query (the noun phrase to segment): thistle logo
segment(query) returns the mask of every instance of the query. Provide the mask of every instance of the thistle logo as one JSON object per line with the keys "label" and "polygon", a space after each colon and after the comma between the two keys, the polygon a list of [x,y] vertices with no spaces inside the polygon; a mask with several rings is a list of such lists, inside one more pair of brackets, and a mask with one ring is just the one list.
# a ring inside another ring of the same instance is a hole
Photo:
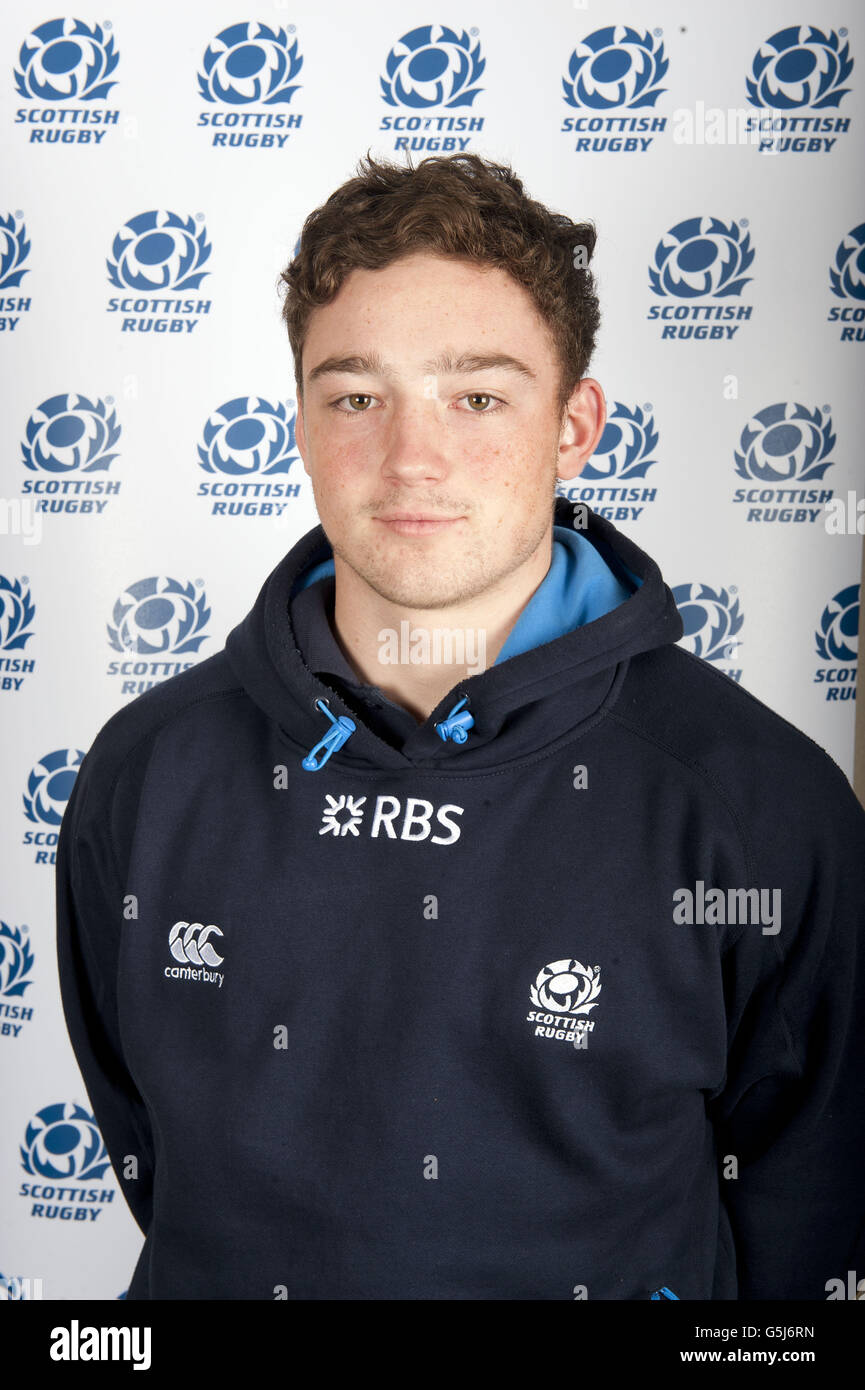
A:
{"label": "thistle logo", "polygon": [[[585,37],[570,56],[566,78],[562,79],[565,101],[571,108],[586,108],[589,114],[563,118],[562,133],[577,133],[574,150],[580,153],[645,153],[654,141],[654,134],[665,131],[667,118],[654,115],[625,116],[622,112],[652,107],[667,89],[658,85],[667,73],[668,61],[664,55],[660,29],[642,34],[627,25],[610,25],[597,30]],[[614,110],[620,113],[614,116],[604,114]]]}
{"label": "thistle logo", "polygon": [[78,1104],[57,1103],[43,1107],[28,1124],[23,1145],[19,1147],[21,1165],[29,1176],[49,1181],[22,1182],[18,1195],[34,1199],[29,1215],[49,1219],[96,1221],[105,1203],[112,1203],[115,1194],[113,1188],[69,1185],[100,1180],[111,1165],[102,1137],[93,1116]]}
{"label": "thistle logo", "polygon": [[202,630],[211,615],[201,580],[184,585],[171,577],[149,576],[128,586],[116,601],[112,614],[113,624],[107,624],[108,639],[113,650],[127,654],[127,659],[108,662],[107,675],[123,677],[121,694],[135,697],[163,680],[193,667],[194,662],[145,659],[139,660],[128,659],[129,655],[147,658],[168,654],[175,656],[198,652],[201,644],[209,636]]}
{"label": "thistle logo", "polygon": [[[469,132],[480,133],[484,127],[484,117],[446,114],[458,108],[471,106],[482,88],[476,85],[487,63],[480,55],[480,44],[471,42],[478,32],[476,27],[459,35],[454,29],[440,25],[424,25],[405,33],[389,52],[385,66],[386,76],[380,78],[382,99],[390,106],[407,108],[415,114],[383,117],[379,130],[396,132],[393,149],[447,153],[464,151],[471,141]],[[432,108],[441,108],[437,114],[432,114]]]}
{"label": "thistle logo", "polygon": [[842,239],[836,251],[834,267],[829,269],[831,291],[840,299],[854,300],[854,304],[843,307],[837,305],[830,307],[826,321],[851,325],[842,328],[838,341],[855,342],[865,341],[865,251],[865,221],[854,228]]}
{"label": "thistle logo", "polygon": [[204,101],[227,108],[223,110],[201,110],[197,125],[212,131],[211,146],[225,148],[283,149],[293,131],[300,128],[303,115],[274,109],[288,104],[300,86],[294,82],[303,63],[296,38],[292,43],[287,35],[295,33],[295,25],[274,29],[262,24],[242,22],[223,29],[210,43],[204,54],[198,80],[200,94]]}
{"label": "thistle logo", "polygon": [[109,298],[107,311],[123,313],[121,332],[192,333],[203,315],[210,313],[211,300],[146,297],[148,291],[167,291],[175,295],[199,288],[202,280],[210,271],[200,269],[212,252],[204,225],[198,230],[195,222],[204,223],[203,213],[184,219],[172,212],[153,210],[132,217],[115,236],[112,246],[112,257],[106,260],[109,280],[116,288],[132,290],[138,294]]}
{"label": "thistle logo", "polygon": [[54,865],[58,832],[77,773],[85,755],[81,749],[58,749],[43,757],[33,768],[28,776],[27,791],[23,796],[25,815],[32,824],[57,828],[48,830],[26,831],[22,841],[24,845],[37,846],[34,863]]}
{"label": "thistle logo", "polygon": [[[24,276],[29,273],[31,268],[23,265],[31,249],[21,211],[14,214],[0,215],[0,291],[19,287]],[[14,332],[21,320],[21,314],[31,310],[31,298],[25,297],[0,295],[0,332]]]}
{"label": "thistle logo", "polygon": [[121,481],[83,475],[105,474],[118,454],[112,451],[120,436],[111,396],[94,400],[82,395],[67,393],[45,399],[31,415],[26,426],[26,442],[22,443],[22,458],[25,468],[33,473],[52,476],[26,477],[22,485],[22,494],[36,496],[36,511],[69,514],[103,514],[108,498],[120,494]]}
{"label": "thistle logo", "polygon": [[676,224],[663,236],[656,247],[654,268],[649,268],[650,287],[658,297],[690,301],[685,303],[649,306],[648,321],[662,321],[661,339],[733,339],[741,322],[751,320],[752,305],[714,304],[711,299],[727,299],[740,294],[752,277],[743,275],[754,259],[749,233],[741,234],[748,224],[746,218],[726,224],[716,217],[693,217]]}
{"label": "thistle logo", "polygon": [[[120,111],[94,107],[91,103],[104,101],[117,80],[110,78],[119,61],[110,32],[111,22],[90,27],[79,20],[61,18],[45,22],[31,32],[20,48],[14,78],[18,94],[33,105],[17,108],[14,122],[29,128],[29,143],[102,144],[107,128],[118,124]],[[84,106],[64,103],[88,103]]]}
{"label": "thistle logo", "polygon": [[[452,803],[437,807],[427,800],[409,797],[403,804],[397,796],[379,795],[376,800],[371,823],[368,829],[368,838],[379,838],[381,834],[392,840],[420,842],[429,839],[431,844],[448,845],[454,843],[460,838],[461,828],[448,814],[462,816],[465,809]],[[349,794],[334,796],[327,794],[319,835],[331,834],[338,838],[350,834],[357,838],[364,821],[366,796],[354,797]],[[439,834],[431,835],[433,813],[437,824],[450,832],[446,837]]]}
{"label": "thistle logo", "polygon": [[[807,488],[803,484],[821,480],[834,461],[827,457],[836,443],[828,406],[810,412],[800,403],[780,402],[764,408],[749,420],[740,437],[740,448],[734,454],[736,474],[753,485],[734,490],[732,502],[748,504],[747,522],[814,523],[833,496],[833,489]],[[767,486],[780,483],[795,484],[789,487]]]}
{"label": "thistle logo", "polygon": [[695,655],[716,665],[737,683],[741,680],[742,670],[720,665],[726,660],[736,660],[740,643],[733,640],[742,627],[744,619],[739,609],[738,594],[735,584],[717,592],[705,584],[681,584],[671,591],[683,622],[684,632],[680,644]]}
{"label": "thistle logo", "polygon": [[12,580],[0,574],[0,673],[0,691],[19,691],[24,683],[24,676],[35,671],[35,660],[24,657],[12,657],[5,654],[14,651],[21,651],[34,634],[30,627],[35,614],[35,606],[31,599],[27,578]]}
{"label": "thistle logo", "polygon": [[853,584],[835,594],[824,609],[815,636],[817,653],[827,664],[815,671],[814,682],[824,687],[826,701],[855,700],[858,650],[859,610],[859,584]]}
{"label": "thistle logo", "polygon": [[840,41],[848,35],[845,28],[825,34],[814,26],[794,25],[776,32],[763,43],[754,58],[750,76],[746,81],[749,103],[756,108],[768,108],[769,114],[749,117],[749,130],[760,130],[759,151],[765,153],[828,153],[835,144],[838,134],[849,130],[849,118],[798,113],[827,111],[838,106],[851,89],[843,85],[852,72],[853,64],[847,44]]}
{"label": "thistle logo", "polygon": [[26,925],[17,928],[0,921],[0,1037],[18,1037],[25,1021],[31,1021],[34,1008],[8,1001],[20,1000],[33,981],[28,978],[34,963],[34,957],[27,935],[28,929]]}
{"label": "thistle logo", "polygon": [[539,972],[530,990],[531,1001],[536,1007],[528,1013],[526,1021],[534,1024],[534,1035],[569,1042],[577,1048],[586,1049],[588,1044],[588,1035],[594,1028],[594,1021],[588,1021],[585,1016],[596,1006],[601,989],[599,966],[584,967],[578,960],[565,958],[546,965]]}
{"label": "thistle logo", "polygon": [[167,965],[164,969],[165,978],[188,979],[217,984],[218,988],[222,987],[224,976],[214,968],[223,963],[224,957],[219,954],[210,940],[211,936],[223,937],[223,932],[218,926],[211,924],[206,926],[199,922],[177,921],[171,928],[169,938],[170,953],[181,965],[173,967]]}
{"label": "thistle logo", "polygon": [[225,516],[259,516],[280,520],[288,506],[287,498],[300,496],[300,484],[269,481],[273,477],[286,474],[297,459],[294,430],[296,414],[287,415],[284,404],[273,405],[258,397],[238,397],[221,405],[207,420],[198,450],[200,468],[210,474],[220,474],[229,481],[200,481],[197,496],[212,499],[210,514]]}
{"label": "thistle logo", "polygon": [[604,430],[593,455],[583,468],[578,480],[557,485],[556,493],[569,501],[591,504],[596,513],[614,521],[636,521],[648,503],[656,500],[657,488],[619,485],[634,479],[645,478],[647,471],[658,461],[650,457],[659,442],[650,404],[631,410],[618,400],[608,415]]}

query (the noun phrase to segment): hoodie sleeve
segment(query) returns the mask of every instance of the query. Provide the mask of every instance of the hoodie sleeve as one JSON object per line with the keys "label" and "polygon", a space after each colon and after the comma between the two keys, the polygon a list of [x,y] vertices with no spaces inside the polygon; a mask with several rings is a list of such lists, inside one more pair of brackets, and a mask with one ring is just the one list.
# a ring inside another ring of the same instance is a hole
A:
{"label": "hoodie sleeve", "polygon": [[781,891],[781,925],[776,934],[763,934],[761,925],[745,925],[723,961],[728,1022],[728,1067],[723,1089],[713,1100],[722,1196],[735,1238],[739,1299],[826,1300],[838,1279],[847,1288],[849,1270],[865,1278],[865,901],[865,814],[841,769],[820,749],[819,756],[796,759],[797,786],[780,779],[769,814],[763,816],[753,854],[755,885]]}
{"label": "hoodie sleeve", "polygon": [[[112,843],[113,794],[95,744],[80,766],[60,827],[56,858],[57,953],[61,998],[70,1041],[119,1185],[138,1225],[146,1235],[151,1224],[154,1148],[148,1113],[125,1061],[118,1020],[117,975],[125,890]],[[137,1159],[137,1177],[123,1177],[129,1155]]]}

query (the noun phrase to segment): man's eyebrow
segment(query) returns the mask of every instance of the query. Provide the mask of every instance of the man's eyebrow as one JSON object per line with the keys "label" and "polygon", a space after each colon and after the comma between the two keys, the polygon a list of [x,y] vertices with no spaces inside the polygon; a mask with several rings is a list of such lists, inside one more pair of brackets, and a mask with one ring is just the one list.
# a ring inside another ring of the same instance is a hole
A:
{"label": "man's eyebrow", "polygon": [[[480,353],[463,353],[458,356],[446,352],[421,364],[421,371],[433,375],[445,375],[497,369],[517,373],[532,381],[536,380],[536,373],[525,363],[509,354],[492,352]],[[310,370],[308,377],[309,384],[328,374],[370,374],[392,379],[394,373],[377,353],[329,357]]]}

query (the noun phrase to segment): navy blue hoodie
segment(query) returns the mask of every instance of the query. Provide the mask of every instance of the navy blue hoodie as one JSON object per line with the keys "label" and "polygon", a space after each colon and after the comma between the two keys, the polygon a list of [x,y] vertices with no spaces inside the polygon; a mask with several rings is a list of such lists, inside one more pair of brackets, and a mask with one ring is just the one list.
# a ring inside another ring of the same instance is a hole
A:
{"label": "navy blue hoodie", "polygon": [[[865,1274],[865,1107],[859,1072],[865,1041],[865,816],[843,773],[818,745],[707,663],[677,646],[683,625],[656,563],[607,521],[593,513],[579,543],[592,545],[614,587],[595,617],[510,655],[455,685],[426,720],[398,733],[379,691],[309,668],[291,616],[332,553],[320,526],[301,538],[272,573],[222,651],[142,695],[107,720],[81,764],[61,827],[57,859],[57,941],[62,999],[72,1044],[121,1188],[146,1238],[129,1290],[129,1299],[652,1299],[826,1299],[827,1281]],[[555,523],[569,527],[574,511],[558,499]]]}

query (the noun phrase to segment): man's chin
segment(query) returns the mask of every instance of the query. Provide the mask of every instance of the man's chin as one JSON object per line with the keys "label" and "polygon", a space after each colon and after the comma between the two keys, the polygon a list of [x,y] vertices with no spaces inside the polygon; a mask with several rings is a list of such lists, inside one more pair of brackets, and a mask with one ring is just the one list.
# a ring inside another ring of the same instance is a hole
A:
{"label": "man's chin", "polygon": [[460,574],[458,563],[451,565],[413,566],[409,574],[404,566],[386,570],[355,567],[356,572],[375,594],[396,606],[408,610],[440,609],[458,603],[467,597],[465,576]]}
{"label": "man's chin", "polygon": [[408,585],[372,579],[368,581],[375,592],[395,606],[407,610],[417,611],[442,609],[457,603],[463,596],[461,591],[444,583],[438,585],[432,582]]}
{"label": "man's chin", "polygon": [[420,546],[412,538],[390,535],[383,546],[381,541],[370,547],[368,535],[363,537],[363,543],[353,550],[347,549],[343,541],[333,551],[374,594],[398,607],[410,610],[439,609],[464,602],[482,589],[472,590],[466,572],[464,546],[449,547],[444,540],[422,540]]}

